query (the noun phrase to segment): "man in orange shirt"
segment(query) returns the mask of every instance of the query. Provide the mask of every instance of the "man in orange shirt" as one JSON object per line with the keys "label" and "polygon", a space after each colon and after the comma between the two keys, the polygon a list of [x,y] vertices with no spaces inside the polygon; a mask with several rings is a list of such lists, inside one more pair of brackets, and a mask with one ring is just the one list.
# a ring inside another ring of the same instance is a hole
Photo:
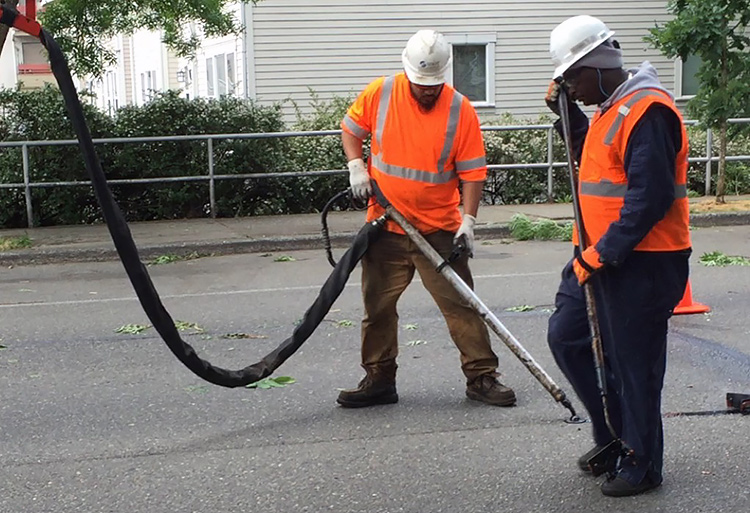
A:
{"label": "man in orange shirt", "polygon": [[[466,98],[444,82],[451,62],[451,49],[443,35],[432,30],[420,30],[410,38],[402,54],[404,73],[377,79],[366,87],[349,109],[342,123],[342,143],[348,162],[351,188],[355,196],[364,200],[372,194],[371,180],[375,181],[394,207],[408,219],[443,257],[448,258],[459,238],[464,240],[471,254],[473,247],[473,229],[486,175],[486,158],[477,113]],[[467,379],[466,395],[471,399],[499,406],[510,406],[516,403],[515,392],[497,381],[498,359],[491,347],[487,328],[483,321],[394,222],[388,220],[385,232],[362,259],[362,285],[365,315],[362,325],[362,365],[367,374],[356,389],[342,391],[336,402],[345,407],[361,407],[398,402],[395,386],[398,324],[397,301],[412,279],[416,270],[444,316],[452,338],[461,353],[462,369]],[[471,287],[473,282],[468,263],[468,254],[451,264],[457,274]],[[370,198],[367,220],[371,221],[384,213],[384,209]],[[371,135],[371,155],[367,166],[363,159],[363,141]],[[463,195],[463,216],[458,208],[461,199],[460,184]]]}

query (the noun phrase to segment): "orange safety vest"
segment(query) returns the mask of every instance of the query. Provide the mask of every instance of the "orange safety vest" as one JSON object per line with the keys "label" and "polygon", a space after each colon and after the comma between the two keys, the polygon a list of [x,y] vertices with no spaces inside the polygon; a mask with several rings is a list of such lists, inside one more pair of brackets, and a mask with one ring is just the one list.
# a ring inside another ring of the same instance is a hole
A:
{"label": "orange safety vest", "polygon": [[[417,102],[411,95],[409,82],[403,72],[393,76],[380,78],[368,85],[351,106],[341,124],[342,129],[362,140],[372,133],[368,171],[390,202],[422,233],[430,233],[439,230],[456,231],[461,224],[459,184],[459,178],[464,181],[484,181],[486,177],[486,157],[478,117],[468,99],[446,84],[433,108],[428,112],[421,111]],[[370,221],[384,214],[383,208],[372,200],[366,220]],[[404,231],[390,220],[385,229],[399,233]]]}
{"label": "orange safety vest", "polygon": [[[663,219],[655,225],[634,249],[638,251],[675,251],[687,249],[691,246],[688,224],[689,220],[689,208],[687,194],[688,138],[681,115],[671,100],[663,91],[644,89],[635,92],[618,101],[603,114],[598,109],[594,116],[585,139],[579,174],[579,202],[587,238],[587,245],[595,245],[613,223],[619,219],[628,185],[624,164],[626,148],[632,131],[641,117],[651,105],[658,103],[669,107],[681,120],[682,144],[677,153],[675,163],[675,200]],[[574,230],[574,244],[578,244],[577,230]]]}

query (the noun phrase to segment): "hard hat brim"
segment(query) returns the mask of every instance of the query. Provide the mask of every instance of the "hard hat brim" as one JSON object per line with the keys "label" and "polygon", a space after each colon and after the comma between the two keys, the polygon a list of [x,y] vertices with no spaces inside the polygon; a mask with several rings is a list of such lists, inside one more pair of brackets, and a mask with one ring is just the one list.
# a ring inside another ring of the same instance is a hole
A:
{"label": "hard hat brim", "polygon": [[418,85],[425,86],[434,86],[441,85],[445,83],[445,75],[435,76],[427,76],[416,74],[409,70],[405,68],[405,72],[407,77],[410,82]]}
{"label": "hard hat brim", "polygon": [[583,48],[577,51],[575,55],[569,58],[562,64],[556,67],[552,79],[555,80],[561,78],[565,71],[569,69],[577,62],[612,37],[616,33],[610,30],[600,38],[595,41],[590,43]]}

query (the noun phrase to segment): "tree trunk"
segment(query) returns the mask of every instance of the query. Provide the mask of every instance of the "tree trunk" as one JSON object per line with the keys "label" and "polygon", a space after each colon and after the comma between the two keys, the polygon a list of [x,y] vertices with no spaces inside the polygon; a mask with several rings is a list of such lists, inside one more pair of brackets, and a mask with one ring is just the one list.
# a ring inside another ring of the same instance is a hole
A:
{"label": "tree trunk", "polygon": [[719,131],[719,155],[717,181],[716,192],[716,203],[725,203],[725,176],[727,147],[727,140],[728,124],[727,120],[722,120]]}
{"label": "tree trunk", "polygon": [[[725,114],[723,114],[719,124],[719,154],[718,171],[716,193],[716,203],[725,203],[725,175],[726,163],[727,141],[727,134],[728,122]],[[728,51],[726,39],[723,44],[721,62],[721,73],[719,79],[720,88],[723,92],[727,90],[729,81],[728,70]]]}
{"label": "tree trunk", "polygon": [[[0,24],[0,53],[1,53],[6,41],[9,30],[8,26],[4,24]],[[6,0],[1,3],[10,7],[15,8],[17,7],[19,0]]]}

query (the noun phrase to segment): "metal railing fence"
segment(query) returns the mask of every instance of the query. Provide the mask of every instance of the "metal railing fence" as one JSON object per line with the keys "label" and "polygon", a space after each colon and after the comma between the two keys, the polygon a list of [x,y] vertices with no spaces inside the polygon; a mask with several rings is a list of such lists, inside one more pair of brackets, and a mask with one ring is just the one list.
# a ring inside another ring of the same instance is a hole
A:
{"label": "metal railing fence", "polygon": [[[313,137],[336,136],[341,134],[341,130],[327,130],[323,131],[298,131],[263,133],[214,134],[170,136],[93,139],[95,144],[128,144],[162,142],[195,141],[206,141],[206,174],[201,176],[180,176],[134,179],[110,179],[109,184],[137,184],[209,181],[209,212],[212,218],[216,216],[215,186],[217,181],[240,179],[260,180],[270,178],[307,177],[344,174],[348,170],[338,169],[286,172],[230,174],[215,174],[214,141],[221,140],[263,139],[301,137]],[[53,181],[35,182],[31,180],[29,147],[77,145],[78,140],[21,141],[0,141],[0,148],[22,148],[23,183],[0,183],[0,189],[23,189],[24,193],[27,217],[29,227],[33,227],[34,215],[32,204],[32,190],[36,188],[49,188],[91,185],[89,180],[71,181]],[[545,162],[526,163],[488,164],[489,173],[500,170],[535,170],[546,169],[546,191],[548,199],[554,198],[554,169],[566,167],[568,163],[554,161],[555,130],[553,124],[534,124],[528,125],[482,126],[483,132],[531,131],[547,131],[547,158]],[[720,159],[713,153],[713,133],[709,128],[706,132],[705,156],[688,158],[691,163],[705,163],[705,196],[710,194],[712,179],[712,163]],[[727,161],[750,161],[750,155],[727,155]],[[750,118],[736,118],[729,121],[733,124],[741,124],[750,123]],[[685,125],[697,125],[697,120],[686,120]]]}

